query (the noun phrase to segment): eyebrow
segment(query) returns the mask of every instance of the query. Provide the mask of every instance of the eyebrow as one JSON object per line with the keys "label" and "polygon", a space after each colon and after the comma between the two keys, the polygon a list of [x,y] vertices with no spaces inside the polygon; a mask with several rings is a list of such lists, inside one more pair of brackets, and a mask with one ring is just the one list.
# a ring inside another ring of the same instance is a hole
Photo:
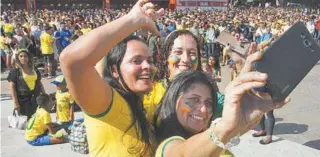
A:
{"label": "eyebrow", "polygon": [[[201,96],[197,94],[193,94],[190,96],[195,96],[201,98]],[[211,100],[213,99],[209,98],[204,101],[213,101]]]}
{"label": "eyebrow", "polygon": [[[180,47],[177,47],[173,48],[173,50],[182,50],[184,48]],[[186,50],[196,50],[194,51],[198,50],[194,48],[189,48]]]}

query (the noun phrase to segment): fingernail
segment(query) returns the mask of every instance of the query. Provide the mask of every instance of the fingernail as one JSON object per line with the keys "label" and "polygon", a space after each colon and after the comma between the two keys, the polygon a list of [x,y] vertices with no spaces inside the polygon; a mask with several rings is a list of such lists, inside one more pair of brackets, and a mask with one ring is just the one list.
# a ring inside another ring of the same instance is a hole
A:
{"label": "fingernail", "polygon": [[259,76],[260,78],[264,78],[268,75],[264,73],[260,73]]}

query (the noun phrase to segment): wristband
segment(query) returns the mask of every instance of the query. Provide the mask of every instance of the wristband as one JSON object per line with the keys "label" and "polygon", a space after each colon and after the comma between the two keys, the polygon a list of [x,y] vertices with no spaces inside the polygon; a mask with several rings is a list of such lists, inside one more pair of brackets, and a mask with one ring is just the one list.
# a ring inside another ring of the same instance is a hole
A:
{"label": "wristband", "polygon": [[209,134],[210,138],[216,145],[224,150],[229,149],[231,147],[238,145],[240,142],[240,133],[236,134],[238,135],[234,137],[226,144],[225,144],[219,140],[218,136],[217,135],[214,131],[214,127],[216,126],[217,122],[218,122],[222,119],[220,118],[215,119],[217,120],[212,121],[210,128]]}

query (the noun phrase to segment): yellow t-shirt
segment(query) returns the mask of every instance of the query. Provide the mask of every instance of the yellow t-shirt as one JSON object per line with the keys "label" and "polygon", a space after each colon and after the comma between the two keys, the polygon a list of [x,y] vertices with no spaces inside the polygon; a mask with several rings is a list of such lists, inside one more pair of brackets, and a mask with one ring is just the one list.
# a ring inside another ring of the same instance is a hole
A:
{"label": "yellow t-shirt", "polygon": [[37,74],[35,72],[31,75],[29,75],[23,72],[23,78],[30,90],[34,90],[37,78]]}
{"label": "yellow t-shirt", "polygon": [[5,44],[5,37],[4,36],[0,36],[0,49],[3,50],[8,49],[6,45]]}
{"label": "yellow t-shirt", "polygon": [[53,54],[54,50],[53,52],[53,41],[54,41],[52,37],[48,33],[44,32],[40,37],[41,47],[42,54]]}
{"label": "yellow t-shirt", "polygon": [[4,24],[3,28],[5,33],[13,33],[14,29],[14,25],[13,24],[9,24],[7,23],[5,24]]}
{"label": "yellow t-shirt", "polygon": [[81,32],[84,34],[89,33],[87,32],[91,31],[91,28],[85,28],[81,29]]}
{"label": "yellow t-shirt", "polygon": [[[171,142],[176,140],[185,141],[185,139],[183,137],[179,136],[173,136],[167,139],[162,142],[161,143],[158,147],[156,151],[156,153],[155,157],[164,157],[164,151],[166,146]],[[228,150],[224,150],[220,153],[220,157],[234,157],[233,153]]]}
{"label": "yellow t-shirt", "polygon": [[[132,114],[130,108],[128,104],[125,100],[118,92],[113,89],[113,93],[112,100],[111,104],[107,110],[99,115],[94,116],[85,114],[85,124],[87,133],[87,137],[89,148],[89,155],[93,157],[133,157],[138,156],[143,151],[144,143],[138,139],[136,130],[134,126],[127,131],[126,131],[131,123],[132,118]],[[150,156],[148,153],[142,156]],[[93,104],[92,107],[96,107]]]}
{"label": "yellow t-shirt", "polygon": [[153,85],[152,91],[144,96],[144,100],[143,102],[144,108],[146,112],[146,116],[149,122],[152,122],[153,120],[154,114],[156,110],[157,105],[159,104],[166,91],[166,86],[164,82],[162,81],[158,81],[160,82],[155,82]]}
{"label": "yellow t-shirt", "polygon": [[50,123],[51,123],[51,118],[49,112],[42,108],[38,108],[35,114],[29,119],[27,127],[25,133],[25,139],[28,141],[32,141],[36,139],[39,136],[43,134],[44,134],[47,129],[47,124]]}
{"label": "yellow t-shirt", "polygon": [[69,122],[70,118],[70,108],[72,104],[74,101],[71,96],[69,92],[65,92],[57,91],[56,94],[57,112],[58,120],[61,122]]}
{"label": "yellow t-shirt", "polygon": [[176,29],[179,30],[183,30],[184,29],[182,25],[176,25]]}

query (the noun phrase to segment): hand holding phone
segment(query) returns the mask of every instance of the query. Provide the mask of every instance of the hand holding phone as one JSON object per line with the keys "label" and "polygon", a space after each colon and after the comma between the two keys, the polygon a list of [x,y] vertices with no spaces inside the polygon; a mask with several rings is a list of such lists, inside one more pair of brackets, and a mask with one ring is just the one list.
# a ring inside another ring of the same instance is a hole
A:
{"label": "hand holding phone", "polygon": [[268,74],[268,79],[265,88],[272,98],[274,102],[280,102],[284,100],[296,87],[299,83],[308,73],[312,68],[320,59],[320,49],[319,45],[315,42],[312,36],[307,29],[305,25],[301,22],[297,22],[286,32],[275,41],[264,53],[262,59],[258,61],[253,64],[253,69],[260,72]]}

